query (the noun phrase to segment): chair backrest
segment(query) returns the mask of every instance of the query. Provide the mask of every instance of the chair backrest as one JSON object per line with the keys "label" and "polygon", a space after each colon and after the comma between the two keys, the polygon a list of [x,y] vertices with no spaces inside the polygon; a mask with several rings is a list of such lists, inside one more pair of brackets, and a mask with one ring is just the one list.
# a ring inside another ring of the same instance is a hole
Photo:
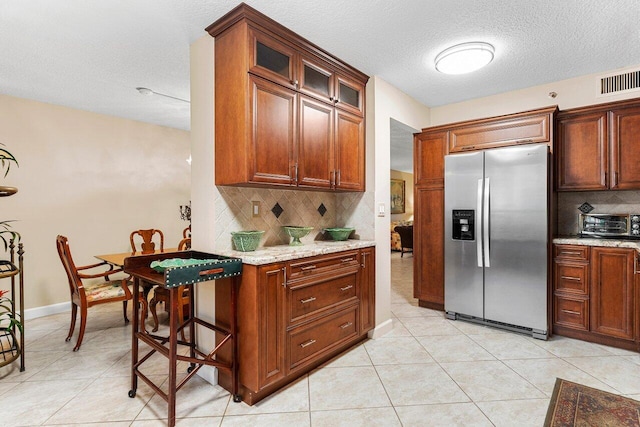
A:
{"label": "chair backrest", "polygon": [[58,235],[56,239],[56,244],[58,253],[68,278],[71,295],[79,294],[79,290],[78,288],[81,284],[76,267],[71,255],[67,237],[60,235]]}
{"label": "chair backrest", "polygon": [[178,249],[179,251],[192,249],[191,248],[191,238],[185,238],[181,240],[178,245]]}
{"label": "chair backrest", "polygon": [[[153,254],[156,250],[163,251],[164,249],[164,236],[161,230],[155,229],[142,229],[133,231],[130,235],[130,240],[132,252],[134,253],[138,252],[142,254]],[[138,237],[142,239],[140,247],[140,251],[138,251],[135,241]]]}
{"label": "chair backrest", "polygon": [[184,229],[183,232],[183,239],[186,238],[191,238],[191,225],[190,225]]}
{"label": "chair backrest", "polygon": [[402,248],[413,248],[413,226],[409,225],[410,226],[396,226],[393,230],[400,235],[401,243]]}

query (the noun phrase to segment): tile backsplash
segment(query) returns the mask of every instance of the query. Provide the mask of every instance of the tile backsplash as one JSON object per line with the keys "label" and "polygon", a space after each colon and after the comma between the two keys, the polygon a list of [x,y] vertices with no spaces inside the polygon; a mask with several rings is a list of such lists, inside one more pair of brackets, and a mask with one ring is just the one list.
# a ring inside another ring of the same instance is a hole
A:
{"label": "tile backsplash", "polygon": [[[260,246],[271,246],[288,244],[291,240],[282,227],[286,225],[313,226],[314,230],[307,236],[301,239],[302,243],[309,243],[315,240],[324,240],[323,228],[344,226],[356,228],[356,238],[365,239],[373,239],[373,193],[346,193],[342,194],[323,192],[217,186],[215,198],[216,209],[215,228],[215,246],[219,249],[232,249],[231,232],[243,230],[265,230]],[[259,213],[255,218],[252,214],[252,201],[260,204]],[[370,204],[371,210],[367,212]]]}
{"label": "tile backsplash", "polygon": [[591,213],[640,213],[640,191],[595,191],[593,192],[558,192],[558,207],[557,211],[558,223],[558,229],[557,231],[559,235],[573,235],[578,233],[578,216],[580,213],[579,208],[585,201],[595,208]]}

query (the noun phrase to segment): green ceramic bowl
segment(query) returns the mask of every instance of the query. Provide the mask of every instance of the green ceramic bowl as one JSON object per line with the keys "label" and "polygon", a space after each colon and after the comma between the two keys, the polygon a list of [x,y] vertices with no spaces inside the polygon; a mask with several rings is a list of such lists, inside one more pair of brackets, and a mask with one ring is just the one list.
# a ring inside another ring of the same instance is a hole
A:
{"label": "green ceramic bowl", "polygon": [[232,240],[236,250],[244,252],[255,251],[259,244],[264,233],[264,231],[256,230],[252,230],[250,231],[245,231],[231,232]]}
{"label": "green ceramic bowl", "polygon": [[333,240],[339,241],[343,241],[348,239],[349,235],[356,229],[352,228],[327,228],[326,227],[325,232],[329,233],[329,234]]}
{"label": "green ceramic bowl", "polygon": [[310,233],[315,227],[290,226],[285,226],[283,227],[288,235],[294,239],[290,243],[291,246],[299,246],[303,245],[300,240],[300,238],[304,237]]}

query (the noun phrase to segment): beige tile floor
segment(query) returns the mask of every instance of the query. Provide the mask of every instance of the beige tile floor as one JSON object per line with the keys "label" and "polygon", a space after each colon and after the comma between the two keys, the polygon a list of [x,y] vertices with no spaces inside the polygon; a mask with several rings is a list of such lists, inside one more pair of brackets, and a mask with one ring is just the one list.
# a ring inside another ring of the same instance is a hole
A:
{"label": "beige tile floor", "polygon": [[[252,407],[232,402],[227,392],[196,377],[179,392],[177,410],[179,426],[535,426],[542,426],[555,379],[559,377],[640,400],[640,354],[559,337],[546,341],[463,322],[445,320],[441,312],[419,308],[412,296],[412,257],[392,254],[393,279],[391,297],[394,328],[392,332],[376,340],[369,340],[300,379],[285,389]],[[121,320],[121,305],[117,303],[92,309],[84,343],[78,354],[71,351],[73,344],[64,342],[68,325],[68,313],[27,321],[27,372],[19,373],[16,365],[0,369],[0,426],[165,426],[166,404],[142,383],[135,398],[129,398],[130,330]],[[166,360],[159,359],[150,364],[146,371],[160,382],[166,379]]]}

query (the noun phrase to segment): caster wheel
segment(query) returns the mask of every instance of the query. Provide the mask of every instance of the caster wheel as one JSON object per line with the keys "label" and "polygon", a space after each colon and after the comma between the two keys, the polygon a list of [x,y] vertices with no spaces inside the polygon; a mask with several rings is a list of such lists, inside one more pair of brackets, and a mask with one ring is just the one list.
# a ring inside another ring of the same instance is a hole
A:
{"label": "caster wheel", "polygon": [[193,365],[192,367],[191,365],[187,370],[188,373],[191,373],[194,369]]}
{"label": "caster wheel", "polygon": [[239,395],[234,395],[233,397],[233,401],[236,402],[241,402],[242,400],[241,396]]}
{"label": "caster wheel", "polygon": [[128,396],[131,398],[134,398],[136,396],[136,392],[135,390],[131,390],[128,392]]}

